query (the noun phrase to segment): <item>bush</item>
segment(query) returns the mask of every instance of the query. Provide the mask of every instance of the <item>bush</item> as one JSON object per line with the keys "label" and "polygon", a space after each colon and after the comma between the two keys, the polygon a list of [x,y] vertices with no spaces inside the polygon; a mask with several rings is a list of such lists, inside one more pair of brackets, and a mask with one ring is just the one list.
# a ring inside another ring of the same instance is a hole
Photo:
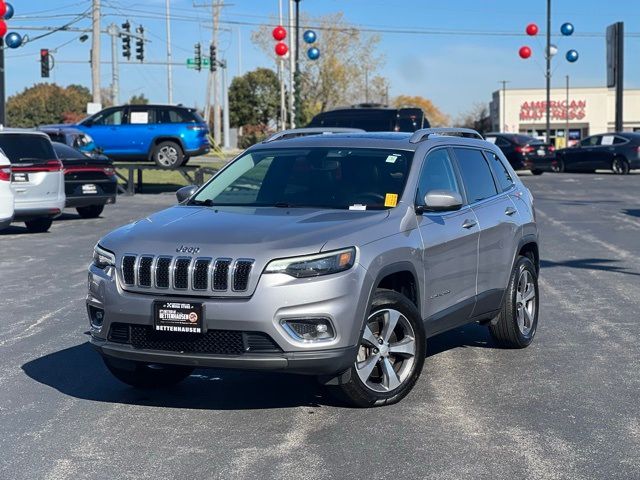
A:
{"label": "bush", "polygon": [[238,143],[239,148],[245,149],[257,143],[262,141],[271,133],[267,125],[261,124],[263,125],[247,125],[242,128],[242,134],[239,138]]}

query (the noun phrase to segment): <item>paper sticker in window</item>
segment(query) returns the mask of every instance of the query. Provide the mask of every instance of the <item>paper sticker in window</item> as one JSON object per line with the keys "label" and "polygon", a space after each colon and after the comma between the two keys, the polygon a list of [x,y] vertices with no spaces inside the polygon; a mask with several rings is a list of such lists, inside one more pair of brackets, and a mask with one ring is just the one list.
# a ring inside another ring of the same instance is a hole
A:
{"label": "paper sticker in window", "polygon": [[384,206],[387,207],[395,207],[397,204],[398,198],[398,194],[388,193],[385,196]]}
{"label": "paper sticker in window", "polygon": [[140,112],[133,111],[130,115],[130,124],[148,124],[149,114],[147,111],[138,111]]}

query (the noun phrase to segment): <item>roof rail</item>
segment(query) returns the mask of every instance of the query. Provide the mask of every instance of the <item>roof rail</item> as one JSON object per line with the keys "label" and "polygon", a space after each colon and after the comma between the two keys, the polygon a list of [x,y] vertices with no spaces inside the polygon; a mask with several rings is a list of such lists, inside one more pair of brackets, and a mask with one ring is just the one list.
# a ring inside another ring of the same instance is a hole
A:
{"label": "roof rail", "polygon": [[429,128],[417,130],[410,138],[410,143],[418,143],[429,138],[430,135],[446,135],[467,137],[480,139],[481,141],[485,139],[475,130],[467,128],[458,128],[454,127],[452,128]]}
{"label": "roof rail", "polygon": [[310,127],[308,128],[301,128],[285,130],[275,133],[265,139],[262,143],[267,143],[275,141],[310,135],[341,133],[359,133],[366,132],[362,129],[352,128],[326,127]]}

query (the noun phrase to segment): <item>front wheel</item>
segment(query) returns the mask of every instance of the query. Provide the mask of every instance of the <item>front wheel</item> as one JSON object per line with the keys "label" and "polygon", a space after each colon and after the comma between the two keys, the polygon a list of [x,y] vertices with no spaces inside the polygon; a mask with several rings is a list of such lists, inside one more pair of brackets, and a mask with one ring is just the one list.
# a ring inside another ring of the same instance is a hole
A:
{"label": "front wheel", "polygon": [[525,348],[532,342],[537,329],[539,300],[538,279],[536,270],[532,262],[528,257],[520,256],[516,262],[510,277],[509,284],[503,300],[502,308],[495,322],[489,325],[490,332],[495,341],[500,345],[507,348]]}
{"label": "front wheel", "polygon": [[98,218],[104,209],[104,205],[92,205],[88,206],[82,207],[77,207],[76,210],[81,217],[87,219],[94,218]]}
{"label": "front wheel", "polygon": [[625,158],[619,157],[615,157],[612,163],[612,169],[614,173],[620,175],[624,175],[629,174],[630,170],[630,166],[628,162]]}
{"label": "front wheel", "polygon": [[48,231],[52,224],[53,220],[50,218],[36,218],[36,219],[25,221],[26,229],[31,233],[43,233]]}
{"label": "front wheel", "polygon": [[423,324],[416,307],[404,296],[397,292],[379,288],[374,295],[361,337],[357,358],[345,377],[349,380],[333,389],[340,398],[351,405],[359,407],[368,407],[386,405],[396,403],[406,396],[414,386],[421,373],[425,357],[426,339]]}
{"label": "front wheel", "polygon": [[561,173],[565,172],[565,168],[564,161],[561,159],[557,159],[556,161],[552,163],[552,167],[551,168],[554,173]]}
{"label": "front wheel", "polygon": [[536,176],[542,175],[545,172],[541,170],[531,170],[531,173]]}
{"label": "front wheel", "polygon": [[152,158],[158,167],[165,169],[173,169],[181,166],[184,158],[184,154],[181,148],[177,143],[170,141],[166,141],[160,143],[154,147],[152,154]]}
{"label": "front wheel", "polygon": [[108,370],[119,380],[124,383],[137,388],[159,388],[172,386],[180,382],[189,376],[194,369],[192,367],[169,365],[150,364],[126,360],[114,359],[109,357],[103,356],[103,360]]}

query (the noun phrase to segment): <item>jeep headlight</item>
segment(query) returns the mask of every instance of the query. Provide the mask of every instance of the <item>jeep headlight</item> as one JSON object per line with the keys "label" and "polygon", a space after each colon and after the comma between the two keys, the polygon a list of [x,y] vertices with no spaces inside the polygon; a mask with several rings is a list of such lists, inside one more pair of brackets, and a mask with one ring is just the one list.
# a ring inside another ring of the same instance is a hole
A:
{"label": "jeep headlight", "polygon": [[356,249],[352,247],[347,249],[305,256],[274,260],[269,263],[263,273],[283,273],[298,278],[307,278],[336,273],[350,269],[355,264]]}
{"label": "jeep headlight", "polygon": [[111,252],[104,249],[98,245],[94,246],[93,259],[93,265],[101,269],[104,269],[109,266],[115,266],[115,255]]}

